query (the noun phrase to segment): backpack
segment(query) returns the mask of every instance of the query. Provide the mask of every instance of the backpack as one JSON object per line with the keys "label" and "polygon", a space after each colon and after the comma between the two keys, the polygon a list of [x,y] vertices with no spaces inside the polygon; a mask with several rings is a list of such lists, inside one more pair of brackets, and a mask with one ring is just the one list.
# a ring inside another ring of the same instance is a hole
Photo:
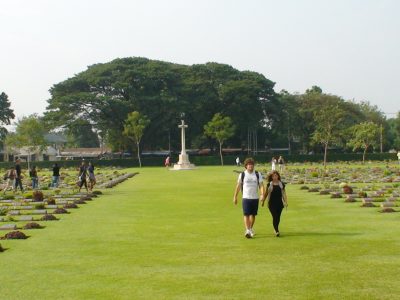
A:
{"label": "backpack", "polygon": [[[243,186],[245,174],[244,170],[241,174],[241,190],[243,193]],[[260,172],[256,171],[255,172],[257,179],[257,186],[259,183],[259,173]]]}

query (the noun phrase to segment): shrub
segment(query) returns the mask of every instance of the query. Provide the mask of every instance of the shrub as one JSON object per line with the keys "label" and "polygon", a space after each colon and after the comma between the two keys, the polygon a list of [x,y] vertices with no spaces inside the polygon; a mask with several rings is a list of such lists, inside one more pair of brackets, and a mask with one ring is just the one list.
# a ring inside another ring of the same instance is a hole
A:
{"label": "shrub", "polygon": [[102,195],[103,194],[102,191],[96,190],[92,192],[92,194],[97,195]]}
{"label": "shrub", "polygon": [[4,194],[3,199],[8,200],[14,200],[15,198],[15,196],[13,195],[5,195]]}
{"label": "shrub", "polygon": [[42,192],[40,191],[34,191],[33,194],[33,199],[37,202],[42,202],[44,198],[44,196]]}
{"label": "shrub", "polygon": [[0,207],[0,216],[5,216],[7,214],[8,210],[6,207]]}
{"label": "shrub", "polygon": [[0,252],[3,252],[4,251],[4,247],[3,249],[0,243]]}
{"label": "shrub", "polygon": [[55,205],[56,203],[54,198],[51,197],[47,199],[46,202],[48,205]]}
{"label": "shrub", "polygon": [[23,229],[40,229],[44,227],[39,224],[34,222],[32,222],[25,224],[23,227]]}
{"label": "shrub", "polygon": [[8,233],[2,238],[5,239],[27,239],[27,237],[23,232],[19,231],[12,231]]}
{"label": "shrub", "polygon": [[43,221],[48,221],[57,220],[57,219],[54,215],[50,214],[46,214],[42,216],[40,220]]}
{"label": "shrub", "polygon": [[56,214],[67,214],[68,212],[66,209],[62,208],[58,208],[54,210],[53,213]]}
{"label": "shrub", "polygon": [[363,198],[367,198],[368,197],[366,192],[360,191],[359,193],[358,191],[358,196]]}
{"label": "shrub", "polygon": [[80,199],[79,200],[75,200],[74,203],[75,204],[86,204],[86,202],[84,200]]}
{"label": "shrub", "polygon": [[35,209],[40,210],[41,209],[45,209],[45,205],[43,204],[36,204],[35,207]]}
{"label": "shrub", "polygon": [[343,193],[346,194],[351,194],[353,193],[353,189],[349,186],[347,185],[343,187]]}
{"label": "shrub", "polygon": [[64,208],[69,209],[74,208],[78,208],[78,206],[74,203],[68,203],[64,205]]}
{"label": "shrub", "polygon": [[379,212],[384,213],[392,213],[397,211],[392,208],[388,207],[384,208]]}
{"label": "shrub", "polygon": [[28,193],[24,193],[23,196],[25,199],[32,199],[33,197],[33,193],[31,192],[26,192]]}

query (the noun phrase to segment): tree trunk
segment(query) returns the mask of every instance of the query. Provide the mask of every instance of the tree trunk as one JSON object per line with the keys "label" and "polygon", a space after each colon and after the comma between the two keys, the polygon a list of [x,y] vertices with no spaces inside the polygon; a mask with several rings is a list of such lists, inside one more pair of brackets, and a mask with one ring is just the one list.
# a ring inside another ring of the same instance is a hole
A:
{"label": "tree trunk", "polygon": [[219,145],[220,143],[220,154],[221,164],[223,167],[223,163],[222,148],[222,144],[220,141]]}
{"label": "tree trunk", "polygon": [[365,160],[366,152],[368,148],[368,145],[365,145],[365,148],[363,154],[363,164],[365,164]]}
{"label": "tree trunk", "polygon": [[139,164],[140,169],[142,166],[141,162],[140,153],[139,143],[137,143],[137,153]]}
{"label": "tree trunk", "polygon": [[324,170],[326,174],[326,167],[327,159],[327,155],[328,143],[325,143],[324,148],[324,164],[323,162],[324,166]]}

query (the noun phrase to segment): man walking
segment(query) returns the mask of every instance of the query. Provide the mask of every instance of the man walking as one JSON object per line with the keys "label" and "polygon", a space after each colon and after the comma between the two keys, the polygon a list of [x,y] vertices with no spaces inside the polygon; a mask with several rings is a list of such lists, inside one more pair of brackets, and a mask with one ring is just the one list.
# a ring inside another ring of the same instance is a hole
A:
{"label": "man walking", "polygon": [[16,192],[19,185],[21,192],[23,192],[22,179],[22,172],[20,164],[21,160],[19,159],[16,160],[15,170],[16,174],[15,183],[15,190]]}
{"label": "man walking", "polygon": [[240,190],[242,190],[242,203],[244,219],[245,231],[245,237],[250,238],[254,237],[254,231],[253,227],[255,222],[255,218],[258,212],[259,200],[262,200],[264,193],[264,188],[262,174],[254,170],[254,161],[252,158],[248,158],[244,161],[245,171],[240,174],[239,175],[234,195],[233,201],[236,206],[237,202],[237,197]]}

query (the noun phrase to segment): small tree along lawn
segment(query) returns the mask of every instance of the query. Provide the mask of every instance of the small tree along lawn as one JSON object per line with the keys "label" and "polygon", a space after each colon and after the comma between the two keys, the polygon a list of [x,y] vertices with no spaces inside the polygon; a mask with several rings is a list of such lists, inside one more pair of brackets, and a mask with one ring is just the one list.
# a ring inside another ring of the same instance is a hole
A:
{"label": "small tree along lawn", "polygon": [[234,135],[235,127],[232,123],[231,118],[222,116],[220,113],[214,115],[213,119],[204,126],[204,130],[206,135],[211,137],[217,140],[219,144],[219,150],[221,162],[221,165],[223,165],[222,146],[225,141]]}

